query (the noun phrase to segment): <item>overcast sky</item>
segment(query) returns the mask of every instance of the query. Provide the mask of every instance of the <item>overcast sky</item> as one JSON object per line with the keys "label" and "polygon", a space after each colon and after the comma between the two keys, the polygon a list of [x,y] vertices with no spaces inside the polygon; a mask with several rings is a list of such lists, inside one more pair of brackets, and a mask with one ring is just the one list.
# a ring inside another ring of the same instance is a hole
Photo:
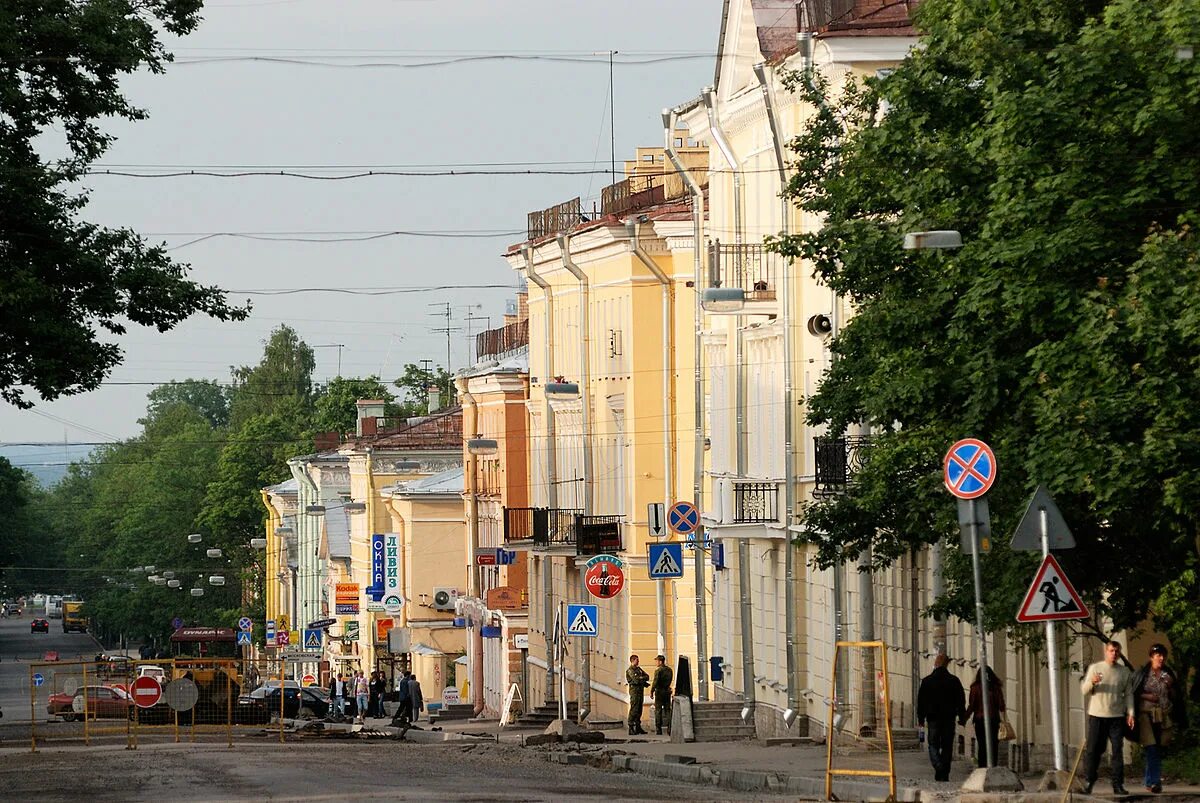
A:
{"label": "overcast sky", "polygon": [[[293,169],[331,177],[371,168],[529,162],[529,169],[609,169],[608,58],[579,64],[593,52],[619,51],[622,58],[670,60],[615,68],[617,164],[637,146],[662,144],[660,109],[695,97],[711,81],[720,23],[721,0],[223,0],[207,4],[199,31],[172,46],[178,60],[164,75],[138,74],[124,82],[129,95],[150,112],[148,121],[111,125],[119,139],[100,166],[141,173],[181,169]],[[253,317],[240,324],[195,318],[167,334],[135,329],[122,340],[127,356],[102,389],[23,411],[0,405],[2,441],[101,441],[135,436],[150,384],[186,378],[228,379],[230,366],[256,363],[271,329],[287,322],[313,347],[341,343],[341,375],[398,377],[404,364],[426,358],[445,364],[446,340],[433,304],[452,303],[453,327],[497,327],[516,278],[500,255],[508,244],[524,240],[525,213],[578,196],[598,198],[605,175],[492,176],[306,179],[280,177],[172,178],[93,177],[87,219],[131,227],[175,247],[198,281],[227,288],[233,301],[253,301]],[[258,241],[210,234],[229,232],[271,237],[358,238],[396,230],[502,236],[449,238],[394,236],[361,242],[315,243]],[[323,291],[271,296],[248,293],[299,288],[426,288],[453,284],[460,289],[371,296]],[[337,375],[339,348],[316,348],[318,381]],[[502,54],[556,59],[484,60],[417,68],[418,62]],[[466,330],[452,332],[453,370],[468,358]],[[461,289],[465,285],[504,285],[494,289]]]}

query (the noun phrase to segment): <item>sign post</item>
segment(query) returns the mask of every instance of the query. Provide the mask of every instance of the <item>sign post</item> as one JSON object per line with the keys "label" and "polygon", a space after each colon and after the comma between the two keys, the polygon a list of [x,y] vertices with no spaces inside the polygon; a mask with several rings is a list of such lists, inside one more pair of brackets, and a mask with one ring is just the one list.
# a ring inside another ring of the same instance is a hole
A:
{"label": "sign post", "polygon": [[[1065,764],[1060,716],[1056,623],[1056,619],[1087,618],[1088,611],[1050,553],[1051,544],[1057,548],[1074,548],[1075,541],[1059,510],[1047,490],[1040,484],[1035,491],[1013,537],[1012,548],[1022,550],[1041,549],[1044,563],[1036,576],[1018,616],[1018,621],[1030,621],[1045,620],[1054,762],[1056,771],[1065,770]],[[1054,611],[1045,610],[1046,615],[1031,609],[1035,594],[1043,597],[1043,609],[1054,607]],[[1060,580],[1071,600],[1062,600],[1056,586]],[[1048,570],[1057,572],[1053,578],[1045,580]],[[1036,542],[1032,537],[1036,526]]]}
{"label": "sign post", "polygon": [[990,737],[992,716],[989,711],[988,676],[989,665],[983,615],[984,609],[981,590],[980,543],[980,527],[976,500],[988,492],[996,479],[996,462],[994,454],[987,443],[968,437],[953,444],[944,459],[944,483],[951,494],[960,499],[968,500],[968,515],[971,540],[971,552],[976,612],[981,688],[981,697],[983,701],[984,726],[987,766],[995,767],[995,748]]}

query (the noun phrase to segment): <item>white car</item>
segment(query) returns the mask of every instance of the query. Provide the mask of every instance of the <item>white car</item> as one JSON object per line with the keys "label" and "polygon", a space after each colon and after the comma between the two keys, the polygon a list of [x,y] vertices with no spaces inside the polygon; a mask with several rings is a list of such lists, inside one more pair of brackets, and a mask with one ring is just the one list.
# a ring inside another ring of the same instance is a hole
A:
{"label": "white car", "polygon": [[154,665],[142,665],[138,667],[138,677],[152,677],[159,681],[160,685],[164,683],[166,679],[166,672],[162,667]]}

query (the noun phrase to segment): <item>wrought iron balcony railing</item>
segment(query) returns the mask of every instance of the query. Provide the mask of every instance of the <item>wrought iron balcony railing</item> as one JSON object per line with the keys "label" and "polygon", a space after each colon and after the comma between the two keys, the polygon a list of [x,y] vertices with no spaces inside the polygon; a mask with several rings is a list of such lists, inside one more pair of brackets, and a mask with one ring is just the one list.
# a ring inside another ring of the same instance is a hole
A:
{"label": "wrought iron balcony railing", "polygon": [[871,444],[871,436],[850,436],[835,438],[821,436],[814,438],[815,460],[815,480],[812,494],[816,498],[826,498],[844,492],[854,473],[865,462],[867,450]]}
{"label": "wrought iron balcony railing", "polygon": [[783,258],[778,254],[767,250],[764,244],[731,244],[714,241],[709,244],[709,282],[712,287],[742,288],[747,302],[776,301],[776,286],[783,269]]}
{"label": "wrought iron balcony railing", "polygon": [[758,523],[779,521],[778,495],[779,485],[773,482],[749,481],[734,481],[734,516],[733,523]]}
{"label": "wrought iron balcony railing", "polygon": [[529,345],[529,328],[528,319],[481,332],[476,335],[476,358],[480,360],[504,356],[517,351],[521,348]]}
{"label": "wrought iron balcony railing", "polygon": [[504,508],[504,538],[506,544],[526,544],[539,551],[573,548],[578,555],[592,555],[613,552],[622,550],[620,523],[622,517],[615,515],[585,516],[577,509],[526,508]]}

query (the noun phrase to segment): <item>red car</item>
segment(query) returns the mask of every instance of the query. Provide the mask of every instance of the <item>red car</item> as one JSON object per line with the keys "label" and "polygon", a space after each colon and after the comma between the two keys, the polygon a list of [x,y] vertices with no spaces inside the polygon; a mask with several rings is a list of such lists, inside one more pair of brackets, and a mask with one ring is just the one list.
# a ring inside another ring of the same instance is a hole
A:
{"label": "red car", "polygon": [[86,694],[86,705],[88,718],[127,718],[131,716],[134,703],[127,693],[122,689],[106,686],[89,686],[78,689],[74,694],[58,693],[51,695],[48,699],[47,711],[50,716],[60,716],[66,721],[72,721],[82,717],[84,710],[84,702],[83,695]]}
{"label": "red car", "polygon": [[49,620],[37,618],[31,621],[31,633],[39,632],[48,633],[49,631]]}

